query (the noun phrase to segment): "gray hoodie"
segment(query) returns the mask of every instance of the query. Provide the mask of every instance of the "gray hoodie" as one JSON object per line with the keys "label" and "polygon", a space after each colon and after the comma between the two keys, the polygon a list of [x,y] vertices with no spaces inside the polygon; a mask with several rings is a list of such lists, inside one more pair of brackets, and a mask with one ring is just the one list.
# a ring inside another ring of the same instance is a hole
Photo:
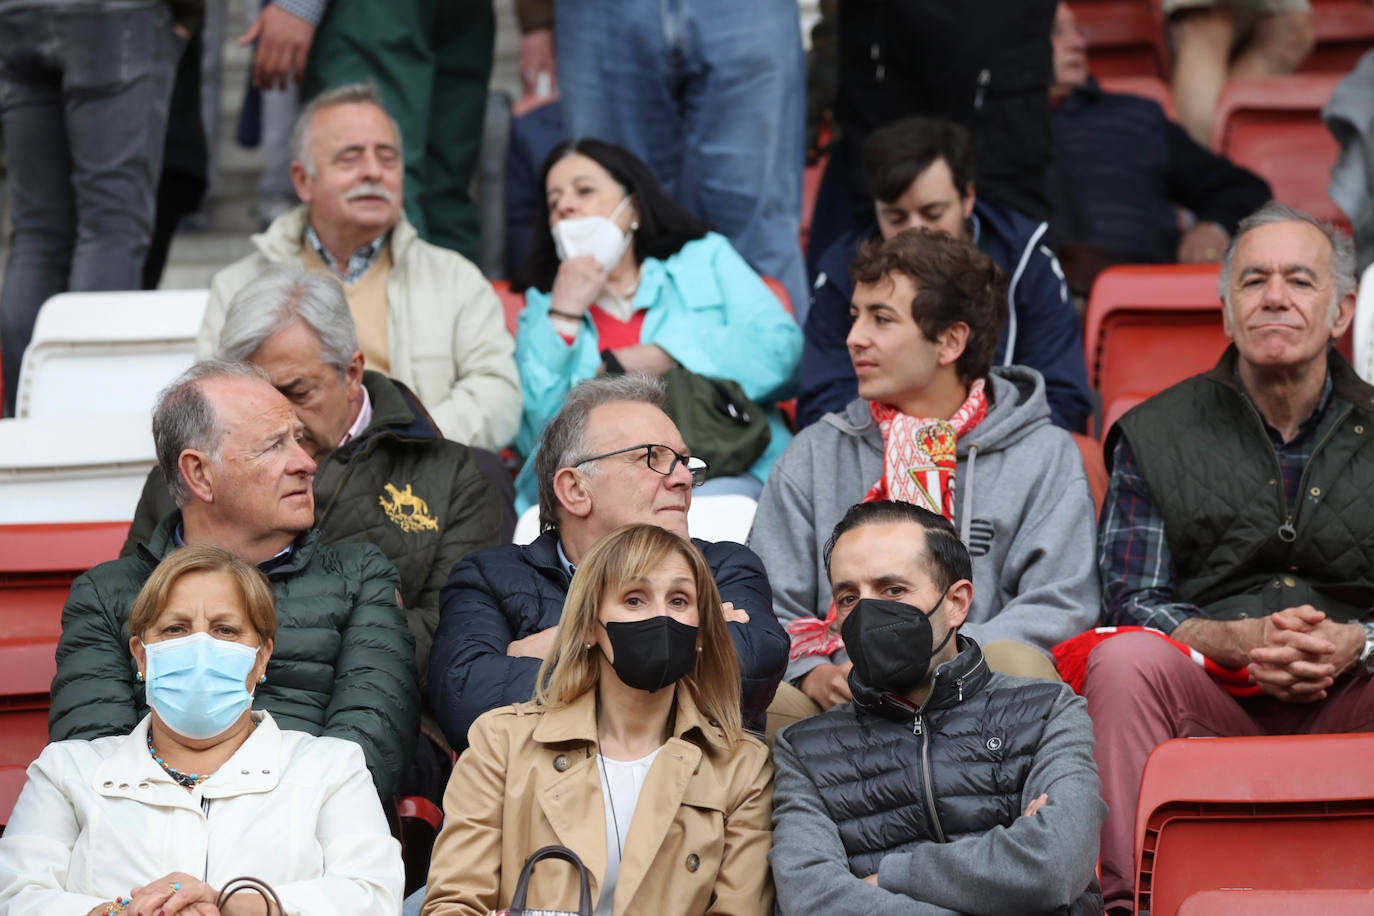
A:
{"label": "gray hoodie", "polygon": [[[1042,376],[1027,367],[995,367],[987,378],[990,402],[985,420],[958,441],[954,499],[956,524],[973,560],[974,604],[961,631],[983,645],[999,639],[1013,640],[1049,652],[1054,645],[1095,625],[1099,615],[1098,574],[1094,560],[1095,510],[1079,452],[1069,433],[1051,425]],[[846,509],[860,501],[883,472],[883,439],[865,400],[856,399],[843,414],[833,413],[799,433],[771,470],[760,499],[747,545],[764,561],[773,588],[775,614],[783,626],[804,614],[824,618],[832,601],[823,559],[823,546]],[[824,662],[839,664],[848,658],[842,649],[829,657],[810,656],[790,661],[786,677],[794,680]]]}

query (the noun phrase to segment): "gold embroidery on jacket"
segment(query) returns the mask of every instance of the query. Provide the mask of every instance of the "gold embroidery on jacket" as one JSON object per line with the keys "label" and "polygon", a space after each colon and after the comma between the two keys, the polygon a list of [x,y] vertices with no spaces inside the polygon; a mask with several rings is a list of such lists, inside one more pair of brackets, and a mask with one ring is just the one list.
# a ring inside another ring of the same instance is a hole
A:
{"label": "gold embroidery on jacket", "polygon": [[[387,495],[379,496],[379,503],[390,520],[406,533],[416,533],[421,531],[438,529],[438,521],[429,514],[429,508],[425,500],[413,494],[411,484],[407,483],[404,490],[399,490],[390,482],[384,486]],[[387,494],[392,498],[388,503]]]}

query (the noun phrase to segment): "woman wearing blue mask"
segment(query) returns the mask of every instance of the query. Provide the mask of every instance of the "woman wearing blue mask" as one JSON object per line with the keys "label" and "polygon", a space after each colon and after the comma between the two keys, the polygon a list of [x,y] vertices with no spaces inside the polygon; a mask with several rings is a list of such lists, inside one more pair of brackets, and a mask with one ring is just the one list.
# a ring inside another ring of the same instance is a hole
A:
{"label": "woman wearing blue mask", "polygon": [[[554,649],[541,668],[535,700],[490,711],[477,719],[469,734],[470,747],[458,760],[445,795],[445,824],[434,846],[423,916],[477,916],[509,907],[523,862],[538,849],[556,843],[575,851],[590,872],[590,898],[599,916],[652,913],[662,916],[771,914],[773,892],[767,857],[771,836],[772,764],[765,746],[741,730],[738,666],[710,568],[690,542],[655,525],[634,525],[618,528],[590,549],[572,580]],[[579,902],[578,874],[564,863],[546,862],[534,869],[527,902],[533,908],[574,910]]]}
{"label": "woman wearing blue mask", "polygon": [[[737,381],[751,400],[767,407],[772,440],[744,475],[707,482],[705,492],[742,492],[756,497],[770,468],[792,437],[773,403],[793,396],[802,340],[800,329],[776,297],[724,238],[683,211],[660,187],[644,162],[622,148],[592,138],[557,144],[543,163],[540,182],[546,194],[536,202],[533,229],[521,280],[528,287],[515,341],[525,403],[516,450],[530,456],[544,427],[574,384],[607,370],[657,377],[678,365],[700,375]],[[527,470],[517,483],[520,508],[534,503],[534,476]],[[741,200],[742,213],[758,204]]]}
{"label": "woman wearing blue mask", "polygon": [[58,742],[47,746],[33,766],[0,842],[0,911],[10,916],[42,913],[225,916],[284,916],[258,896],[240,892],[216,909],[218,891],[235,876],[250,875],[273,886],[286,912],[398,913],[404,875],[399,846],[390,834],[360,749],[348,741],[279,730],[269,714],[251,710],[253,690],[263,681],[277,626],[271,586],[258,569],[217,548],[199,544],[174,551],[155,569],[133,603],[129,623],[135,677],[146,682],[151,711],[129,736]]}

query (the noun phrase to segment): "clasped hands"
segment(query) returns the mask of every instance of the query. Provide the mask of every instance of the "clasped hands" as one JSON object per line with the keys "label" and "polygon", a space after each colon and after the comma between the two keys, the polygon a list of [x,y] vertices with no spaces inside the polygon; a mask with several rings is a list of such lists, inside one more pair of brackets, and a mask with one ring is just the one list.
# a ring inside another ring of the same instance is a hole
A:
{"label": "clasped hands", "polygon": [[1288,702],[1314,702],[1324,699],[1336,678],[1355,664],[1363,648],[1365,631],[1357,624],[1338,624],[1310,605],[1301,605],[1271,614],[1260,622],[1260,645],[1250,650],[1248,669],[1253,680],[1267,694]]}
{"label": "clasped hands", "polygon": [[[216,906],[218,891],[206,883],[184,873],[174,872],[130,891],[129,900],[122,911],[122,916],[218,916],[281,916],[270,911],[266,901],[256,894],[246,893],[233,895],[223,909]],[[110,910],[110,904],[101,904],[89,912],[86,916],[101,916]]]}

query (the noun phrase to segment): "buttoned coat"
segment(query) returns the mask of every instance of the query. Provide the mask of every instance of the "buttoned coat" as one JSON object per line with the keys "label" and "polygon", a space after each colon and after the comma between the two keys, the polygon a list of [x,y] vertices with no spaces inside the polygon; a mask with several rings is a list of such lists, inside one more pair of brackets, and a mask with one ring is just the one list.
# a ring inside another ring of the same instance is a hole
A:
{"label": "buttoned coat", "polygon": [[269,713],[258,712],[259,725],[216,773],[189,792],[175,782],[148,754],[146,739],[151,716],[144,718],[130,734],[87,741],[73,740],[50,743],[32,766],[0,843],[0,912],[11,915],[56,914],[83,916],[98,904],[176,870],[194,875],[218,889],[234,877],[251,874],[274,887],[288,914],[317,913],[364,916],[399,913],[405,873],[398,843],[392,838],[360,749],[350,741],[279,730]]}
{"label": "buttoned coat", "polygon": [[[509,906],[521,867],[530,854],[547,845],[560,844],[578,853],[591,874],[592,901],[599,899],[607,865],[605,817],[597,759],[596,690],[591,690],[567,706],[548,709],[531,702],[495,709],[479,717],[469,733],[469,748],[458,760],[445,797],[445,822],[434,849],[423,916],[480,916]],[[749,736],[731,750],[721,729],[711,724],[679,684],[672,733],[652,763],[627,832],[613,900],[614,915],[697,916],[704,914],[771,914],[773,890],[767,859],[771,838],[772,764],[764,744]],[[534,868],[527,902],[530,907],[576,910],[579,880],[573,867],[550,859]]]}

